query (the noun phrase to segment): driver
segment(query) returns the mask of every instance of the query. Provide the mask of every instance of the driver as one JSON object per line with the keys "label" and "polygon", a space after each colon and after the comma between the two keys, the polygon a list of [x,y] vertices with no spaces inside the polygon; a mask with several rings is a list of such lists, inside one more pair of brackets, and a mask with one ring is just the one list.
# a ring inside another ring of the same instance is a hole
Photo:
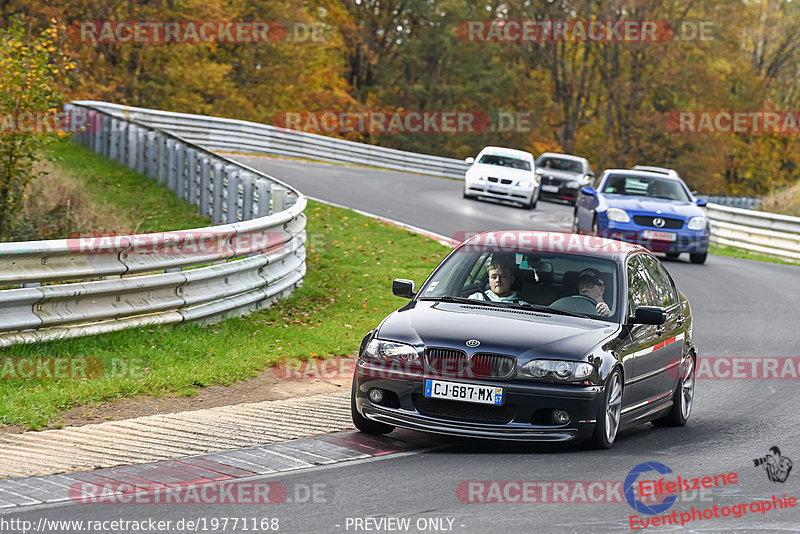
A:
{"label": "driver", "polygon": [[516,265],[512,260],[501,257],[497,258],[493,258],[488,270],[490,288],[485,291],[472,294],[467,298],[475,300],[500,302],[518,304],[529,304],[519,299],[515,291],[511,290],[515,280]]}
{"label": "driver", "polygon": [[598,271],[591,268],[587,268],[580,272],[578,282],[579,294],[596,301],[596,310],[599,315],[604,316],[608,316],[612,314],[609,307],[603,300],[603,295],[605,290],[604,283]]}

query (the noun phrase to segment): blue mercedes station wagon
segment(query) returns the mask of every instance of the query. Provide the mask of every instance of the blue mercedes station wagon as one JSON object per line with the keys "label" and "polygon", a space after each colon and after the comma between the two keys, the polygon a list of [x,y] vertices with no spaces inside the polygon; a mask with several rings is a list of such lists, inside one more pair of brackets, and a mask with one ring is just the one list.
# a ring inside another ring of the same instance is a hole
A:
{"label": "blue mercedes station wagon", "polygon": [[709,242],[710,224],[701,207],[707,205],[705,200],[695,198],[680,178],[659,173],[633,170],[614,169],[604,171],[597,179],[594,187],[583,187],[577,200],[573,221],[573,233],[586,233],[641,244],[652,251],[665,253],[667,257],[676,258],[682,253],[689,253],[691,263],[703,264],[706,260]]}
{"label": "blue mercedes station wagon", "polygon": [[588,235],[511,231],[481,233],[460,244],[443,260],[417,292],[411,280],[395,279],[392,292],[411,301],[386,317],[361,343],[351,394],[352,417],[356,427],[364,433],[383,434],[401,428],[460,436],[529,441],[587,440],[598,448],[611,448],[620,430],[651,422],[656,425],[684,426],[693,406],[697,350],[692,341],[692,316],[690,305],[658,258],[642,246]]}

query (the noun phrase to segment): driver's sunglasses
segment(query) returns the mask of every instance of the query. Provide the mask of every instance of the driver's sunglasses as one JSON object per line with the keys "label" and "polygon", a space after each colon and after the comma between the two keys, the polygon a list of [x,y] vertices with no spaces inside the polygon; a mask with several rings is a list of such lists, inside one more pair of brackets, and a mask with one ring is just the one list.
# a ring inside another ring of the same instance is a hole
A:
{"label": "driver's sunglasses", "polygon": [[592,289],[599,284],[589,281],[585,281],[587,282],[579,282],[579,287],[585,287],[588,289]]}

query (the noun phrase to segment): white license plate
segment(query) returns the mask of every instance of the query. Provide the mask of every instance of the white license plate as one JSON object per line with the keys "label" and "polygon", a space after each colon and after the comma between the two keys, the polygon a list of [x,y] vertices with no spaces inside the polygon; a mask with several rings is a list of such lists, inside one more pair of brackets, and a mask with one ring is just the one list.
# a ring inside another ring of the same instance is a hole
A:
{"label": "white license plate", "polygon": [[503,387],[483,386],[472,384],[465,384],[438,380],[426,379],[424,397],[445,399],[484,404],[495,405],[503,405]]}
{"label": "white license plate", "polygon": [[554,185],[542,185],[541,187],[542,191],[553,193],[558,193],[559,189],[559,187]]}
{"label": "white license plate", "polygon": [[508,190],[507,187],[503,186],[493,185],[489,184],[488,189],[490,192],[497,193],[505,194]]}
{"label": "white license plate", "polygon": [[644,230],[643,235],[644,239],[649,239],[663,241],[677,241],[677,234],[673,232],[656,231],[648,230]]}

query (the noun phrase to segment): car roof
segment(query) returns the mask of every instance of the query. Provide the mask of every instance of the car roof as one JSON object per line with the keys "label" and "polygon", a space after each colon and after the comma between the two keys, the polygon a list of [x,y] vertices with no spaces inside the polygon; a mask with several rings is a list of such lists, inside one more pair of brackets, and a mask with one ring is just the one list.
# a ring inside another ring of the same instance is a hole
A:
{"label": "car roof", "polygon": [[632,168],[632,170],[638,170],[654,172],[661,174],[664,174],[672,176],[678,176],[677,170],[667,168],[654,166],[637,165]]}
{"label": "car roof", "polygon": [[534,159],[533,155],[532,153],[516,149],[494,146],[486,146],[478,153],[481,155],[487,153],[497,153],[491,155],[505,155],[521,157]]}
{"label": "car roof", "polygon": [[670,175],[651,171],[628,169],[607,169],[603,171],[603,175],[610,174],[623,174],[631,176],[653,177],[682,182],[682,179],[676,175]]}
{"label": "car roof", "polygon": [[542,248],[531,248],[531,251],[538,250],[544,252],[559,252],[611,259],[619,264],[623,264],[626,257],[632,253],[644,252],[650,253],[645,247],[637,244],[596,236],[543,231],[525,230],[496,230],[482,232],[472,236],[456,247],[467,246],[475,246],[480,247],[475,251],[516,252],[515,244],[540,245]]}
{"label": "car roof", "polygon": [[546,152],[539,155],[537,159],[544,157],[551,157],[572,160],[581,162],[586,161],[589,161],[585,158],[568,154],[556,153]]}

